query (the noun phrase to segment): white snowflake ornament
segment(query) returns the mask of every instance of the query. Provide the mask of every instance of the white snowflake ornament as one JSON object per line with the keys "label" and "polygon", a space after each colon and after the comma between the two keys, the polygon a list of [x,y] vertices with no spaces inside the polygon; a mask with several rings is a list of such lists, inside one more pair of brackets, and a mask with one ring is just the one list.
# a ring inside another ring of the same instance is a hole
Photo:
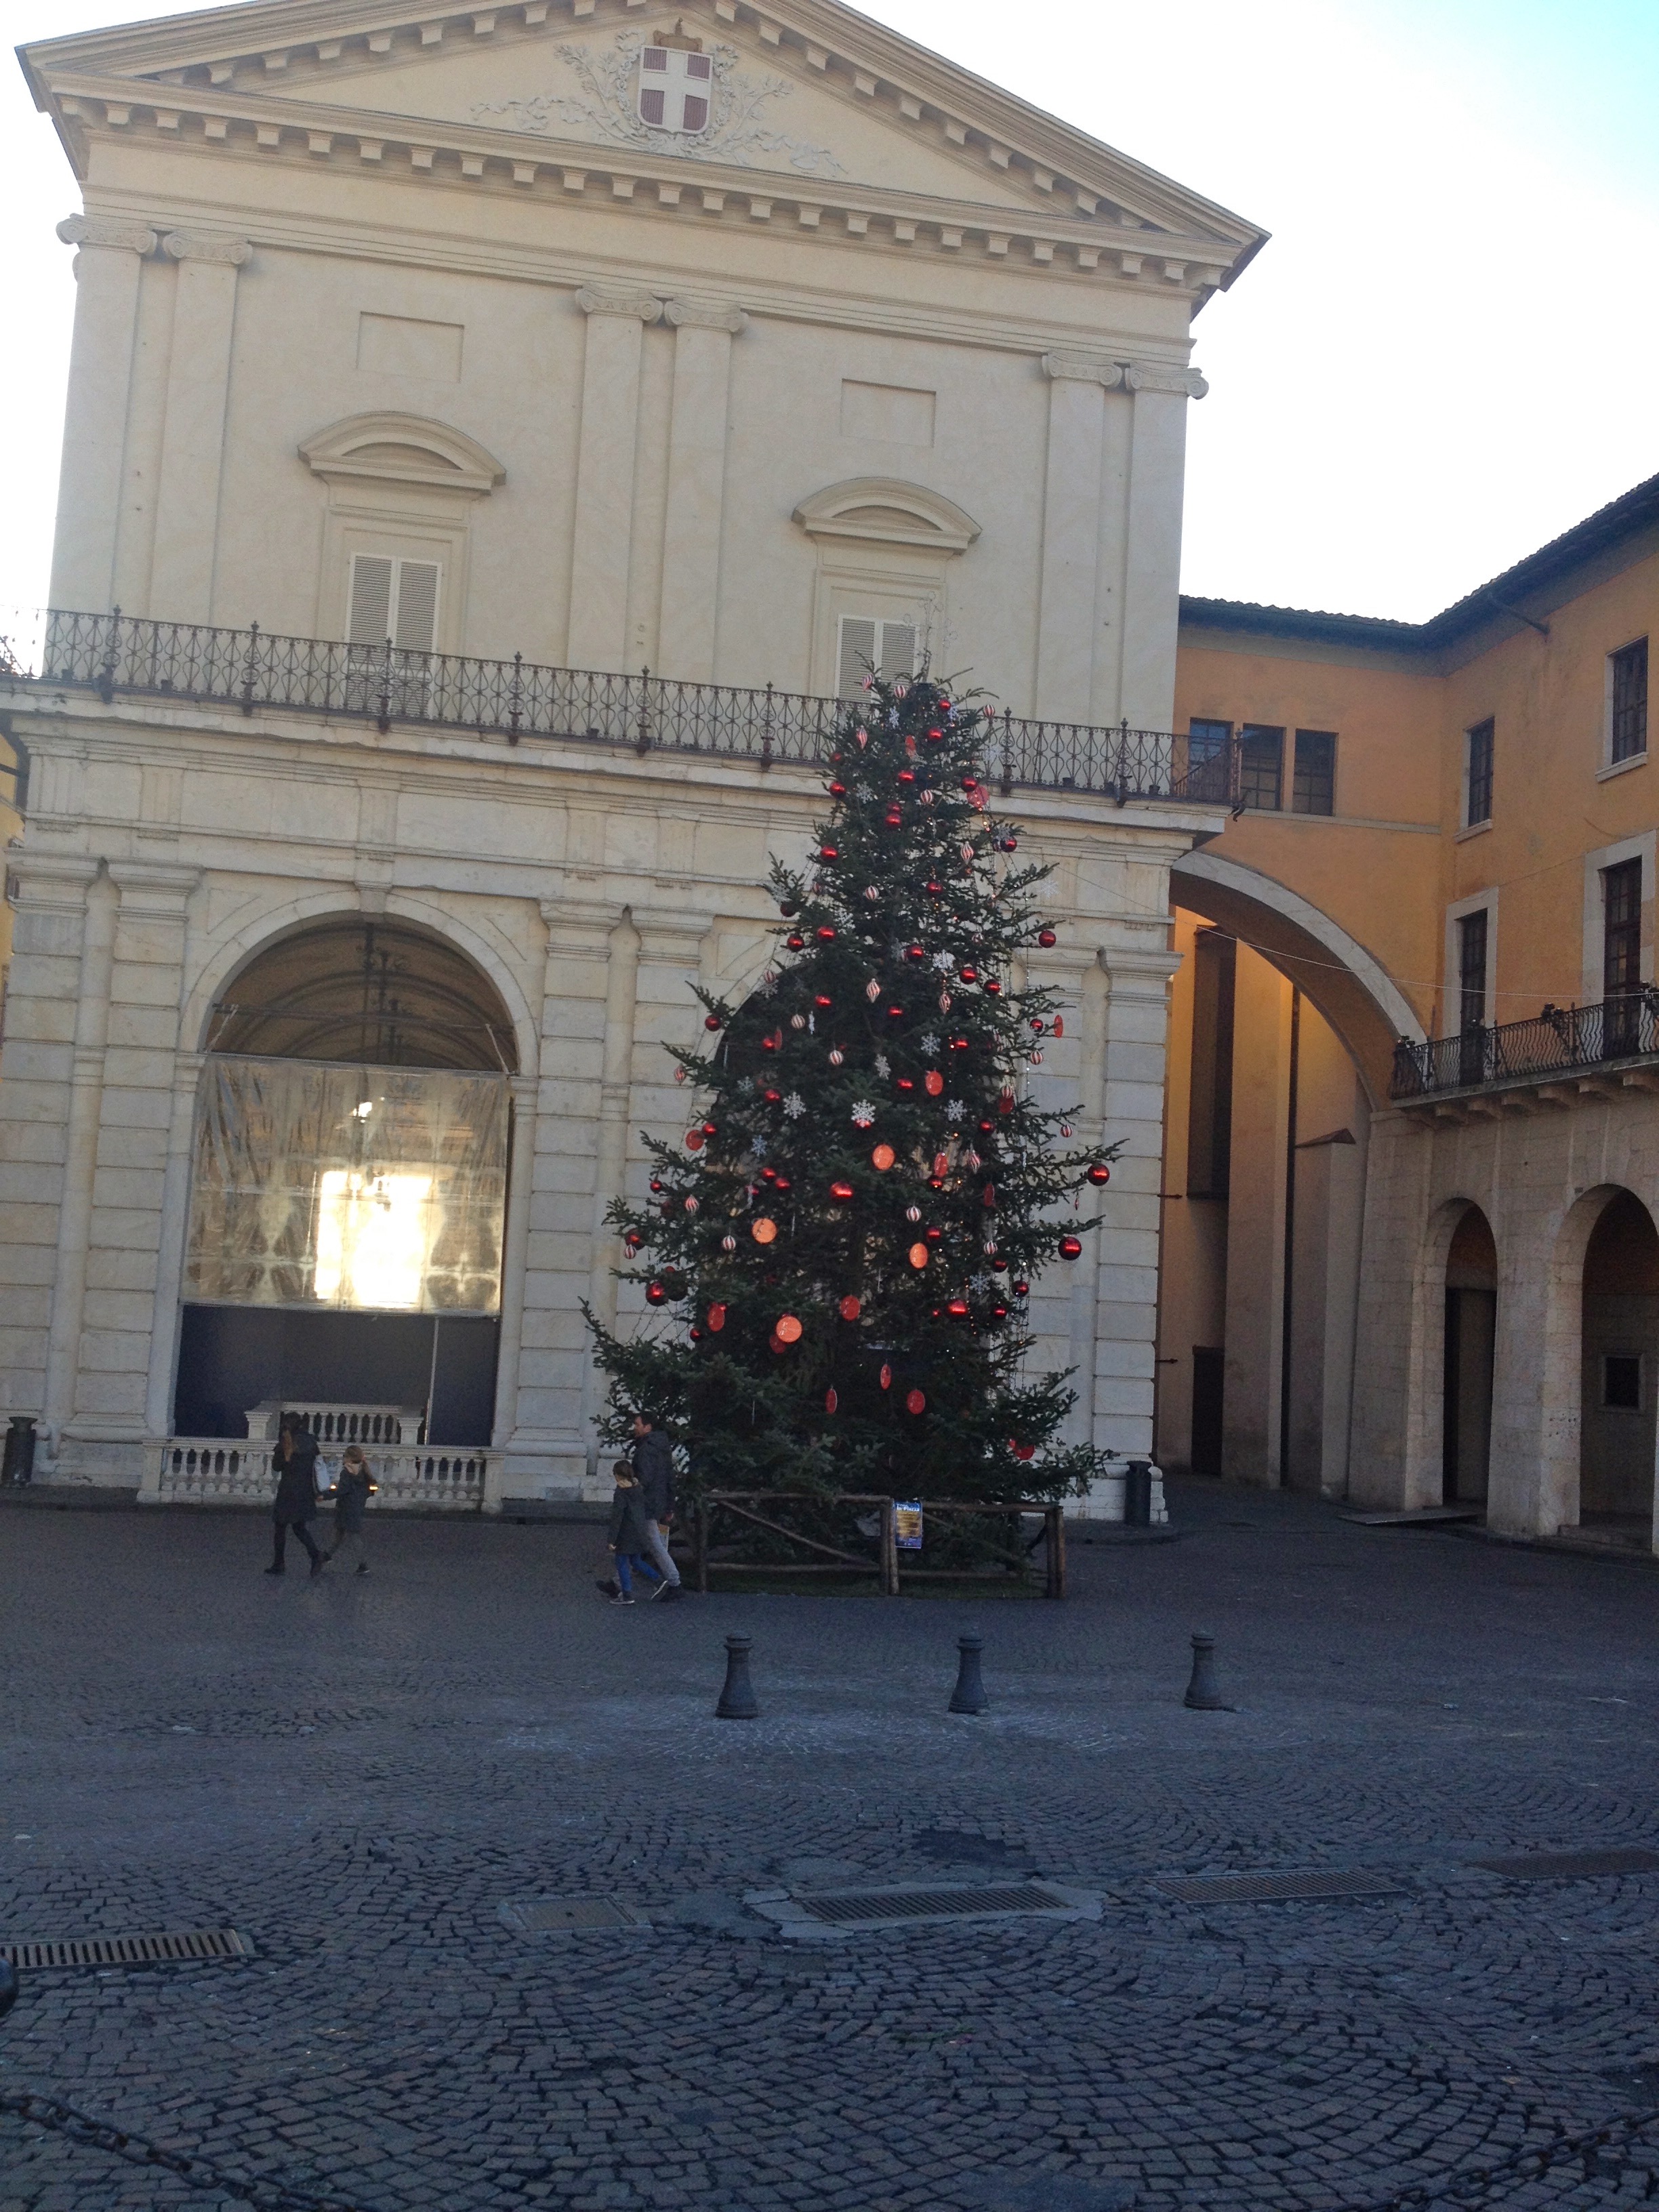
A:
{"label": "white snowflake ornament", "polygon": [[866,1128],[872,1125],[876,1116],[876,1109],[873,1103],[866,1100],[856,1101],[851,1110],[851,1120],[860,1128]]}
{"label": "white snowflake ornament", "polygon": [[784,1111],[792,1119],[798,1118],[805,1112],[805,1102],[798,1092],[792,1091],[784,1100]]}
{"label": "white snowflake ornament", "polygon": [[884,1054],[878,1052],[874,1056],[874,1066],[876,1073],[884,1080],[890,1075],[890,1063]]}
{"label": "white snowflake ornament", "polygon": [[953,1121],[959,1121],[963,1117],[965,1111],[965,1103],[960,1099],[953,1098],[946,1101],[946,1112],[949,1118]]}

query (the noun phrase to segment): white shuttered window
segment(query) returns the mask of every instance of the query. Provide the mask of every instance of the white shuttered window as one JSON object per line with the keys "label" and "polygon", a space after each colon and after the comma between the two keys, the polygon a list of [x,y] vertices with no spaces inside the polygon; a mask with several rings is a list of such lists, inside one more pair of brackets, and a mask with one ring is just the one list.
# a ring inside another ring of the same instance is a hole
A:
{"label": "white shuttered window", "polygon": [[837,696],[845,699],[858,696],[871,665],[885,681],[915,673],[917,634],[914,623],[848,616],[840,618]]}
{"label": "white shuttered window", "polygon": [[355,646],[382,647],[389,638],[398,650],[428,653],[435,649],[441,571],[438,563],[356,553],[351,561],[347,639]]}

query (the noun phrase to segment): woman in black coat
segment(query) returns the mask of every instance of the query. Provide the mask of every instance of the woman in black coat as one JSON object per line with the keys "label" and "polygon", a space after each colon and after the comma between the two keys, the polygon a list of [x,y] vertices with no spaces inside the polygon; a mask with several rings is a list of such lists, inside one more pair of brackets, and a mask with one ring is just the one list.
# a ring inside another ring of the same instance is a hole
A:
{"label": "woman in black coat", "polygon": [[327,1558],[313,1540],[308,1525],[315,1509],[315,1472],[319,1454],[318,1442],[295,1413],[283,1414],[278,1443],[271,1462],[279,1480],[274,1504],[274,1559],[266,1573],[277,1576],[285,1572],[284,1556],[287,1533],[291,1528],[310,1556],[312,1577],[320,1574]]}

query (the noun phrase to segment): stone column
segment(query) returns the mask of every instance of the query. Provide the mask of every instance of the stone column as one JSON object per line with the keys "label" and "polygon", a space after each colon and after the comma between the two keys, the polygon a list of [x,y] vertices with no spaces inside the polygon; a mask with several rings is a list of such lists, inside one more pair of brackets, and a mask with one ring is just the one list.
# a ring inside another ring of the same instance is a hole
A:
{"label": "stone column", "polygon": [[[492,1445],[501,1449],[510,1443],[515,1425],[523,1339],[537,1124],[538,1078],[520,1075],[510,1083],[513,1115],[502,1257],[502,1284],[497,1348],[497,1377],[491,1436]],[[499,1512],[505,1491],[505,1462],[492,1458],[486,1476],[483,1510],[488,1513]]]}
{"label": "stone column", "polygon": [[206,623],[211,620],[216,536],[238,273],[252,251],[246,240],[193,231],[174,231],[163,240],[163,251],[179,264],[167,370],[165,416],[157,487],[149,613],[158,620]]}
{"label": "stone column", "polygon": [[5,1250],[5,1280],[0,1297],[0,1407],[59,1419],[64,1404],[65,1335],[80,1307],[78,1291],[63,1281],[65,1264],[79,1246],[84,1265],[85,1206],[70,1213],[71,1153],[80,1160],[79,1188],[88,1192],[112,934],[113,899],[94,860],[20,853],[7,857],[15,907],[0,1088],[0,1242]]}
{"label": "stone column", "polygon": [[574,533],[567,660],[574,667],[622,672],[627,659],[627,608],[643,328],[660,317],[662,303],[648,293],[584,286],[574,297],[587,317],[574,508]]}
{"label": "stone column", "polygon": [[1208,387],[1194,370],[1158,364],[1131,364],[1124,372],[1125,386],[1134,394],[1126,531],[1125,583],[1119,618],[1122,627],[1122,668],[1119,713],[1133,728],[1169,729],[1173,712],[1178,609],[1187,401],[1203,397]]}
{"label": "stone column", "polygon": [[111,607],[142,263],[155,248],[156,233],[142,222],[114,217],[80,214],[58,225],[59,239],[79,248],[74,265],[77,288],[51,590],[52,603],[57,607],[103,613]]}
{"label": "stone column", "polygon": [[1049,410],[1041,565],[1035,713],[1041,718],[1085,723],[1091,717],[1098,575],[1102,467],[1104,434],[1104,392],[1121,385],[1124,372],[1116,363],[1057,351],[1042,358],[1049,383]]}
{"label": "stone column", "polygon": [[89,890],[79,970],[74,1042],[45,1389],[44,1418],[55,1436],[73,1412],[82,1328],[99,1131],[109,1022],[117,899],[106,878]]}
{"label": "stone column", "polygon": [[676,334],[658,657],[663,675],[684,682],[712,682],[714,678],[732,339],[745,327],[747,318],[735,304],[676,298],[666,302],[665,314]]}
{"label": "stone column", "polygon": [[596,1168],[609,993],[614,987],[611,939],[624,918],[621,907],[572,898],[541,902],[548,939],[538,1070],[533,1103],[524,1108],[529,1194],[522,1269],[523,1307],[516,1370],[510,1372],[503,1351],[498,1399],[498,1430],[505,1446],[504,1495],[580,1496],[588,1462],[584,1412],[587,1337],[580,1304],[593,1289],[592,1251],[597,1201]]}
{"label": "stone column", "polygon": [[179,1170],[171,1166],[188,899],[200,879],[200,870],[161,863],[116,860],[107,871],[119,895],[112,949],[85,1266],[85,1289],[69,1426],[76,1466],[94,1480],[139,1482],[149,1410],[158,1276],[169,1198],[179,1196]]}
{"label": "stone column", "polygon": [[1101,1133],[1105,1139],[1125,1140],[1099,1209],[1103,1218],[1095,1302],[1092,1374],[1095,1446],[1120,1453],[1150,1455],[1152,1449],[1164,1102],[1170,981],[1181,957],[1159,948],[1111,945],[1100,955],[1109,987],[1103,1011]]}
{"label": "stone column", "polygon": [[[147,1446],[163,1443],[171,1433],[190,1204],[197,1099],[205,1054],[184,1050],[175,1055],[162,1188],[161,1237],[156,1255],[155,1314],[151,1334],[144,1421]],[[151,1452],[148,1456],[141,1492],[159,1495],[160,1455]]]}

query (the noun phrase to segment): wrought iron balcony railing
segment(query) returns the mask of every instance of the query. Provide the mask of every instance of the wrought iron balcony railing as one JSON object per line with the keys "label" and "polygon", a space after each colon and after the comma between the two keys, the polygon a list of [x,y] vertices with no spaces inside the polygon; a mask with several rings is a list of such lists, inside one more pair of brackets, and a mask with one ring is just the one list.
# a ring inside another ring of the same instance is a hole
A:
{"label": "wrought iron balcony railing", "polygon": [[1449,1036],[1417,1044],[1403,1039],[1396,1044],[1389,1097],[1401,1103],[1514,1081],[1580,1072],[1609,1062],[1659,1054],[1659,991],[1645,985],[1594,1005],[1565,1008],[1547,1006],[1534,1018],[1501,1024],[1475,1024]]}
{"label": "wrought iron balcony railing", "polygon": [[[823,760],[848,710],[843,701],[785,691],[574,670],[532,663],[362,647],[269,633],[53,610],[10,639],[0,633],[0,684],[33,681],[94,690],[107,703],[118,695],[234,707],[246,715],[274,709],[368,719],[383,731],[406,723],[465,731],[508,743],[555,740],[750,761],[757,766]],[[989,769],[1006,795],[1016,787],[1079,791],[1113,798],[1234,805],[1238,793],[1237,748],[1199,752],[1196,741],[1167,732],[1021,718],[994,714],[986,746]]]}

